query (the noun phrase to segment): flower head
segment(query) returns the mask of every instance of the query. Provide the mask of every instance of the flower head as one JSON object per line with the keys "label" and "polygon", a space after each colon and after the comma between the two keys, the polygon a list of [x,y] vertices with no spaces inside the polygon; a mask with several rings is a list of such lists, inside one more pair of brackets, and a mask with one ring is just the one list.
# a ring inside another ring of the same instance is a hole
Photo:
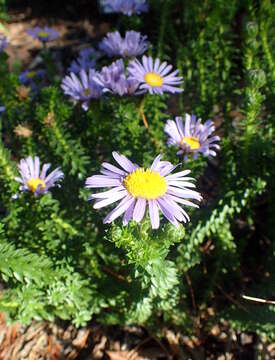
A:
{"label": "flower head", "polygon": [[206,156],[216,156],[215,150],[221,147],[215,143],[220,140],[219,136],[210,136],[215,130],[214,124],[211,120],[207,120],[205,124],[201,124],[201,119],[196,120],[196,116],[187,114],[185,114],[185,121],[184,125],[181,117],[176,117],[175,120],[177,121],[168,120],[165,126],[164,131],[169,135],[168,142],[167,140],[168,145],[173,145],[179,147],[178,155],[185,153],[185,159],[188,153],[193,153],[195,158],[197,158],[199,152]]}
{"label": "flower head", "polygon": [[7,44],[7,39],[5,35],[4,37],[1,33],[0,36],[0,53],[2,53],[4,51]]}
{"label": "flower head", "polygon": [[70,96],[74,99],[78,101],[82,101],[82,107],[86,112],[88,109],[88,103],[90,99],[95,98],[99,98],[102,94],[102,88],[99,84],[95,82],[94,78],[96,73],[96,71],[91,68],[88,72],[81,70],[78,75],[71,73],[70,76],[65,76],[62,82],[61,86],[65,94]]}
{"label": "flower head", "polygon": [[148,10],[148,6],[146,2],[146,0],[101,0],[100,3],[104,12],[107,13],[122,13],[125,15],[130,16],[134,14],[139,14],[142,12],[147,12]]}
{"label": "flower head", "polygon": [[96,75],[95,80],[103,89],[103,92],[110,92],[119,96],[136,94],[136,91],[138,87],[138,82],[134,79],[130,79],[126,77],[125,71],[124,64],[122,59],[113,62],[110,66],[104,66],[100,73]]}
{"label": "flower head", "polygon": [[160,161],[161,157],[160,155],[155,158],[150,168],[144,169],[133,163],[123,155],[113,152],[113,156],[122,169],[108,163],[102,163],[101,174],[87,178],[86,183],[86,188],[103,188],[110,187],[111,189],[107,191],[90,195],[89,200],[95,199],[94,209],[98,209],[114,203],[120,201],[118,205],[105,217],[103,223],[110,223],[123,214],[123,225],[127,225],[131,219],[137,222],[141,221],[145,215],[146,207],[148,204],[151,224],[154,229],[159,228],[159,210],[173,225],[178,226],[180,222],[185,222],[189,221],[189,216],[179,204],[196,207],[199,207],[190,201],[190,199],[201,200],[201,196],[198,192],[188,189],[196,186],[191,182],[192,178],[185,176],[190,173],[190,169],[171,174],[175,167],[169,161]]}
{"label": "flower head", "polygon": [[168,74],[172,69],[172,65],[167,65],[167,62],[160,63],[160,61],[158,58],[154,61],[151,57],[143,56],[142,59],[142,64],[136,59],[129,64],[128,69],[129,75],[129,79],[132,79],[138,81],[140,85],[140,89],[144,92],[148,90],[150,94],[162,94],[165,92],[170,92],[172,93],[181,92],[184,90],[176,86],[183,83],[182,77],[177,76],[179,70],[176,70]]}
{"label": "flower head", "polygon": [[26,30],[27,33],[35,39],[37,39],[44,43],[50,41],[57,39],[59,35],[59,33],[55,30],[48,27],[47,26],[42,28],[37,26],[38,27],[31,28]]}
{"label": "flower head", "polygon": [[21,159],[18,167],[21,177],[16,177],[15,180],[21,183],[20,190],[23,191],[31,191],[35,196],[43,194],[47,192],[50,188],[55,186],[56,182],[60,181],[64,176],[63,172],[58,168],[53,171],[47,175],[47,172],[51,165],[52,164],[44,164],[40,173],[40,159],[36,156],[33,158],[30,156],[25,159]]}
{"label": "flower head", "polygon": [[69,72],[78,73],[82,70],[82,69],[87,71],[90,69],[94,68],[97,60],[101,55],[100,51],[96,51],[93,47],[89,47],[91,48],[84,49],[80,51],[78,56],[77,59],[72,61],[71,65],[68,69]]}
{"label": "flower head", "polygon": [[44,77],[46,73],[46,71],[42,69],[38,69],[40,70],[29,70],[22,72],[19,76],[19,80],[21,84],[25,85],[29,85],[33,86],[37,80],[38,80]]}
{"label": "flower head", "polygon": [[2,112],[6,112],[4,111],[6,110],[4,106],[0,106],[0,115]]}
{"label": "flower head", "polygon": [[46,71],[42,69],[38,69],[40,70],[29,70],[22,72],[19,76],[19,80],[22,85],[26,86],[30,86],[30,87],[32,90],[34,95],[36,95],[38,92],[38,84],[44,77],[45,79]]}
{"label": "flower head", "polygon": [[148,48],[149,44],[147,40],[147,36],[142,36],[139,32],[133,31],[127,31],[124,38],[122,38],[119,32],[115,31],[116,32],[109,32],[103,40],[99,44],[99,48],[104,52],[110,57],[114,56],[129,57],[135,57],[143,54]]}

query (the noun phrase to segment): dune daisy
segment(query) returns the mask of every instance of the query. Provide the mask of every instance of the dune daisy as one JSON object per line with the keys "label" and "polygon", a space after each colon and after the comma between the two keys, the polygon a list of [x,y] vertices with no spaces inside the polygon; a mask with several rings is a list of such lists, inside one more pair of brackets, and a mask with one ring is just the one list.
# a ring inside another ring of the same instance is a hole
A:
{"label": "dune daisy", "polygon": [[46,71],[42,69],[38,69],[40,70],[29,70],[22,72],[19,76],[19,80],[21,84],[26,85],[33,83],[36,80],[45,76],[46,75]]}
{"label": "dune daisy", "polygon": [[110,66],[104,66],[101,72],[96,75],[94,79],[97,84],[103,88],[103,92],[110,92],[116,94],[120,96],[127,95],[132,95],[136,94],[136,91],[138,87],[138,82],[134,79],[127,79],[125,72],[124,64],[122,59],[113,62]]}
{"label": "dune daisy", "polygon": [[144,55],[142,58],[142,64],[136,59],[130,63],[128,67],[129,79],[134,79],[138,81],[140,85],[140,89],[145,92],[146,90],[151,94],[163,94],[164,92],[168,92],[175,93],[184,91],[177,86],[183,83],[182,77],[177,76],[178,70],[171,72],[172,66],[167,64],[167,62],[160,63],[160,61],[158,58],[154,60],[150,57]]}
{"label": "dune daisy", "polygon": [[38,27],[31,28],[26,30],[27,33],[35,39],[37,39],[44,43],[50,41],[57,39],[59,35],[59,33],[55,30],[48,27],[47,26],[42,28],[37,26]]}
{"label": "dune daisy", "polygon": [[100,3],[104,13],[122,13],[125,15],[130,16],[134,14],[139,14],[142,12],[147,12],[148,10],[148,6],[146,2],[146,0],[101,0]]}
{"label": "dune daisy", "polygon": [[71,72],[70,76],[65,76],[62,82],[61,87],[64,91],[65,94],[70,96],[74,99],[78,101],[82,101],[82,107],[86,112],[88,109],[88,104],[90,99],[95,98],[99,98],[102,94],[102,88],[99,84],[94,81],[94,78],[96,74],[96,70],[91,69],[87,72],[83,69],[78,73],[79,77],[75,74]]}
{"label": "dune daisy", "polygon": [[51,164],[44,164],[40,173],[40,159],[36,156],[33,158],[30,156],[25,159],[21,159],[18,167],[21,177],[17,177],[14,179],[23,185],[19,186],[21,191],[30,191],[36,196],[46,193],[50,188],[55,186],[57,182],[61,180],[64,176],[63,172],[58,168],[53,171],[48,175],[47,174],[48,169],[50,168]]}
{"label": "dune daisy", "polygon": [[216,156],[216,151],[221,147],[215,143],[220,140],[219,136],[210,136],[215,130],[214,124],[211,120],[207,120],[204,124],[201,124],[201,119],[196,120],[196,116],[187,114],[185,114],[185,121],[183,125],[182,117],[176,117],[175,120],[168,120],[165,126],[164,131],[169,135],[168,142],[167,140],[168,145],[173,145],[179,147],[178,155],[185,153],[185,160],[189,153],[193,153],[195,159],[200,152],[205,156]]}
{"label": "dune daisy", "polygon": [[201,197],[199,193],[188,188],[195,188],[195,185],[191,182],[192,178],[185,176],[190,173],[190,169],[171,174],[175,167],[169,161],[161,161],[161,155],[157,156],[153,162],[150,168],[145,169],[133,163],[126,157],[113,151],[113,156],[117,163],[120,165],[121,169],[115,166],[105,162],[102,165],[101,174],[87,178],[86,183],[86,188],[104,188],[109,187],[112,189],[107,191],[90,195],[89,200],[95,199],[94,209],[99,209],[115,202],[120,201],[118,205],[107,215],[103,221],[105,223],[110,223],[123,214],[123,225],[127,225],[131,219],[137,222],[141,221],[145,214],[147,204],[148,205],[151,224],[153,229],[157,229],[160,223],[159,214],[159,210],[173,225],[178,226],[180,222],[186,222],[190,220],[188,214],[179,204],[188,206],[199,207],[189,199],[200,201]]}
{"label": "dune daisy", "polygon": [[106,37],[99,43],[99,49],[106,53],[110,57],[114,56],[129,57],[135,57],[143,54],[148,48],[149,44],[147,40],[147,36],[142,36],[139,32],[133,31],[127,31],[124,38],[122,38],[119,32],[117,31],[113,32],[107,33]]}

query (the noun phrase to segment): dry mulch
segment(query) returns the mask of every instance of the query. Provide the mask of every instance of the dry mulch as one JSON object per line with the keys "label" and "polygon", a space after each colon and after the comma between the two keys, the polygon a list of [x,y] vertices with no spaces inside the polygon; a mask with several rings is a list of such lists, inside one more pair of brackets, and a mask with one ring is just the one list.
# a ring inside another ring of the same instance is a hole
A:
{"label": "dry mulch", "polygon": [[[51,27],[59,32],[59,38],[46,44],[52,51],[58,63],[69,66],[68,57],[71,61],[72,55],[76,56],[77,52],[81,49],[92,46],[110,30],[111,24],[103,20],[99,22],[97,17],[91,17],[91,19],[82,19],[75,21],[68,19],[56,19]],[[31,14],[31,10],[26,9],[26,11],[22,12],[15,11],[11,12],[9,21],[5,26],[8,43],[6,49],[9,59],[8,61],[11,69],[15,63],[20,64],[21,70],[26,70],[30,65],[32,68],[37,66],[37,58],[42,46],[39,40],[34,39],[26,33],[26,29],[38,26],[42,26],[49,25],[46,17],[35,18]],[[63,72],[67,70],[64,67]]]}
{"label": "dry mulch", "polygon": [[199,338],[185,336],[181,333],[176,333],[164,328],[162,340],[151,334],[145,328],[138,326],[126,326],[122,327],[94,324],[78,329],[68,323],[62,322],[57,323],[35,322],[28,326],[17,325],[7,325],[3,314],[0,314],[0,360],[90,360],[94,359],[127,360],[157,359],[202,360],[252,360],[257,359],[270,360],[275,359],[275,343],[270,343],[253,333],[239,333],[232,330],[226,322],[213,326],[202,342]]}

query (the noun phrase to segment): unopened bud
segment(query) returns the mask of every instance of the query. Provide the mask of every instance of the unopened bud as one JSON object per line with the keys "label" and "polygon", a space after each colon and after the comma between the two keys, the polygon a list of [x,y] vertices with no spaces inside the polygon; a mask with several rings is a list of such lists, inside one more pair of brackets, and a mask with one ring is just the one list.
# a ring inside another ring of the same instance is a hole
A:
{"label": "unopened bud", "polygon": [[254,22],[248,22],[246,26],[246,29],[249,36],[253,38],[257,38],[256,37],[258,34],[258,25]]}
{"label": "unopened bud", "polygon": [[263,70],[259,69],[253,69],[249,71],[248,75],[250,80],[251,80],[252,84],[256,86],[257,88],[261,88],[266,82],[266,78],[265,73]]}

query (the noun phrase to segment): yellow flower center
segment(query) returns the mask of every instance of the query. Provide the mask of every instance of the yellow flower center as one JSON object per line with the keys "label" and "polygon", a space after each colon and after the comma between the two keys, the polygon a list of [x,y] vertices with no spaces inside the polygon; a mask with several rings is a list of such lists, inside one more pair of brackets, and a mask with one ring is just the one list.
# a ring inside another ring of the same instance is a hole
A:
{"label": "yellow flower center", "polygon": [[31,71],[27,74],[27,78],[31,78],[30,79],[34,77],[36,74],[36,72],[35,71]]}
{"label": "yellow flower center", "polygon": [[38,37],[43,39],[49,37],[50,33],[48,32],[42,31],[37,33]]}
{"label": "yellow flower center", "polygon": [[83,93],[84,91],[85,96],[88,96],[86,97],[90,96],[90,89],[88,88],[84,88]]}
{"label": "yellow flower center", "polygon": [[31,179],[27,181],[27,185],[29,188],[33,193],[37,190],[37,189],[39,185],[41,189],[44,189],[46,186],[45,182],[42,180],[38,178],[34,178],[32,179]]}
{"label": "yellow flower center", "polygon": [[190,136],[191,137],[187,137],[187,136],[183,138],[180,142],[180,143],[182,146],[184,142],[188,144],[189,145],[191,150],[196,150],[200,148],[200,143],[198,139],[194,137]]}
{"label": "yellow flower center", "polygon": [[167,183],[164,177],[158,172],[152,171],[149,169],[144,170],[143,168],[138,168],[130,174],[124,179],[124,184],[128,192],[134,197],[140,197],[146,199],[146,200],[159,198],[165,194],[167,189]]}
{"label": "yellow flower center", "polygon": [[159,87],[163,85],[163,79],[159,74],[152,72],[148,72],[150,73],[146,73],[144,78],[145,78],[146,83],[152,87]]}

